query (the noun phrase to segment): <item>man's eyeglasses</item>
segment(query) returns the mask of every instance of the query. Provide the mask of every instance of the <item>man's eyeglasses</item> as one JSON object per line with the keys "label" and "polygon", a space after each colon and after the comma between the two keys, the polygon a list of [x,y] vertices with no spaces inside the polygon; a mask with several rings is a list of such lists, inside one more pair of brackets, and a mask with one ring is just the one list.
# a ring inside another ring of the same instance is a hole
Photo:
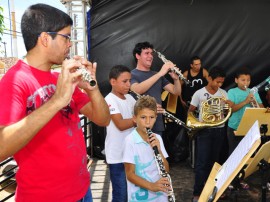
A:
{"label": "man's eyeglasses", "polygon": [[71,36],[70,35],[62,34],[61,34],[57,32],[45,32],[51,35],[59,35],[65,38],[70,42],[71,40]]}

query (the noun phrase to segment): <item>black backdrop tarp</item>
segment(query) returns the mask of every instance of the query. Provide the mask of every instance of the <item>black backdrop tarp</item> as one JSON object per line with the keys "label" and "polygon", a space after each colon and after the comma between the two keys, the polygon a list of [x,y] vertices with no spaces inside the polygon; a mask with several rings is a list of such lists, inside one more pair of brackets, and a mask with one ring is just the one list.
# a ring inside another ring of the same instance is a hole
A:
{"label": "black backdrop tarp", "polygon": [[[113,65],[120,64],[126,65],[132,69],[136,66],[132,53],[135,44],[144,41],[148,41],[153,44],[155,48],[166,56],[166,58],[172,61],[183,71],[188,68],[190,57],[197,55],[202,58],[203,66],[208,70],[214,66],[220,66],[226,69],[227,73],[227,77],[223,88],[228,89],[234,86],[234,74],[237,68],[244,66],[249,66],[252,74],[252,81],[251,86],[256,85],[270,75],[270,14],[269,10],[270,6],[270,1],[266,0],[195,0],[191,1],[183,0],[93,0],[90,12],[91,17],[90,26],[90,59],[98,63],[97,79],[104,94],[107,94],[110,89],[108,81],[108,74],[110,69]],[[156,56],[153,66],[153,70],[159,70],[162,63]]]}
{"label": "black backdrop tarp", "polygon": [[[90,36],[90,60],[98,62],[97,77],[100,88],[104,96],[110,91],[110,86],[108,80],[109,69],[116,64],[122,64],[127,66],[131,69],[136,67],[132,52],[135,44],[139,42],[148,41],[153,44],[155,48],[178,66],[183,71],[189,67],[189,58],[196,55],[201,56],[203,67],[209,70],[214,66],[220,66],[226,69],[227,75],[223,88],[227,90],[235,86],[234,81],[234,74],[237,69],[245,66],[249,67],[252,75],[251,87],[261,82],[270,75],[270,14],[269,10],[270,6],[270,1],[266,0],[193,0],[190,1],[184,0],[93,0],[91,9],[89,12],[90,28],[88,28]],[[162,65],[161,59],[155,57],[153,65],[153,70],[159,70]],[[261,95],[264,100],[264,91]]]}

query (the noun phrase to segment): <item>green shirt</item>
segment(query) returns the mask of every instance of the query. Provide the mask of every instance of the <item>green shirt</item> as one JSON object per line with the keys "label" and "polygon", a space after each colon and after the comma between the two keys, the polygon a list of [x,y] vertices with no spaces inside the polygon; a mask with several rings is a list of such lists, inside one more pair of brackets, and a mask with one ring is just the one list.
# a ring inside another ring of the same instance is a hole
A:
{"label": "green shirt", "polygon": [[[244,101],[249,94],[250,93],[250,89],[249,88],[246,90],[242,90],[237,87],[235,88],[233,88],[228,91],[228,99],[232,101],[234,104],[238,104]],[[235,130],[237,130],[245,110],[248,107],[253,107],[249,104],[247,104],[237,111],[232,113],[231,117],[229,118],[228,125],[231,128]],[[258,103],[261,104],[262,102],[258,93],[259,92],[255,93],[255,98]]]}

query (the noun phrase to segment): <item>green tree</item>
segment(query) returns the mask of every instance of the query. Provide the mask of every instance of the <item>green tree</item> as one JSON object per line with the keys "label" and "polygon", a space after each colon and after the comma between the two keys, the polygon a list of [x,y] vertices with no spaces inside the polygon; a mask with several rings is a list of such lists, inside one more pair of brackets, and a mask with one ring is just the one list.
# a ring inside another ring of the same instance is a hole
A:
{"label": "green tree", "polygon": [[0,6],[0,41],[2,41],[2,37],[4,30],[5,26],[4,28],[4,20],[3,11],[3,7]]}

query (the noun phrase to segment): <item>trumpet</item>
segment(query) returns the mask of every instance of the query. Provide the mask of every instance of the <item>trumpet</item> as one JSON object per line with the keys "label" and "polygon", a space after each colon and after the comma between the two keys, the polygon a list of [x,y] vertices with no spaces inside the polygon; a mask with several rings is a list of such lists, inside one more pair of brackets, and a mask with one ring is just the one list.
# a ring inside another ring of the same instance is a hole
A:
{"label": "trumpet", "polygon": [[[252,108],[259,108],[259,105],[254,96],[250,102],[250,106],[251,104]],[[253,97],[256,92],[256,88],[254,87],[251,89],[250,89],[249,93],[253,94]],[[247,90],[247,86],[246,85],[244,86],[245,90]]]}
{"label": "trumpet", "polygon": [[[184,75],[177,69],[175,68],[177,67],[172,67],[170,70],[170,72],[173,72],[178,75],[179,78],[184,81],[186,85],[190,84],[190,81],[184,77]],[[154,49],[152,50],[157,53],[158,56],[164,63],[169,62],[171,61],[169,60],[167,60],[164,55]]]}
{"label": "trumpet", "polygon": [[[257,85],[250,89],[250,94],[251,92],[254,96],[255,94],[256,93],[257,93],[261,87],[267,83],[269,84],[265,86],[265,91],[269,90],[270,80],[270,76],[267,77],[267,78]],[[255,98],[255,96],[254,98],[251,102],[251,104],[250,102],[251,106],[256,108],[260,107],[258,103]],[[247,86],[244,87],[247,89]]]}

